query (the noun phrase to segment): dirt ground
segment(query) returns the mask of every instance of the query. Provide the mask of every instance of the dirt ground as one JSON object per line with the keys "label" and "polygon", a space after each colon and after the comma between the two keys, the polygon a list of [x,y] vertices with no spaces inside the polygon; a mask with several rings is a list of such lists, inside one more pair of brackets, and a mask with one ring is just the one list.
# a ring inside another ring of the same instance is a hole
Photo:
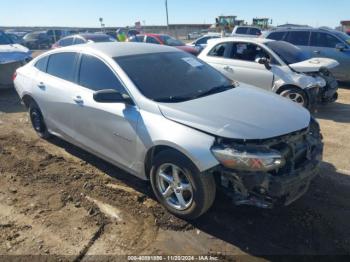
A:
{"label": "dirt ground", "polygon": [[260,260],[274,260],[272,255],[350,255],[350,87],[345,87],[340,90],[340,100],[333,104],[321,107],[316,115],[320,121],[325,143],[325,156],[320,173],[305,196],[290,207],[274,210],[264,210],[248,207],[234,207],[226,197],[219,194],[213,207],[206,215],[194,222],[180,220],[166,212],[154,199],[149,184],[136,178],[92,155],[57,138],[47,141],[39,139],[31,128],[25,109],[20,104],[16,93],[12,90],[0,90],[0,255],[11,258],[15,255],[46,255],[51,258],[58,258],[62,261],[95,261],[109,255],[114,259],[121,258],[116,255],[162,254],[167,255],[216,255],[220,258],[231,259],[230,255],[240,255],[241,260],[245,258]]}

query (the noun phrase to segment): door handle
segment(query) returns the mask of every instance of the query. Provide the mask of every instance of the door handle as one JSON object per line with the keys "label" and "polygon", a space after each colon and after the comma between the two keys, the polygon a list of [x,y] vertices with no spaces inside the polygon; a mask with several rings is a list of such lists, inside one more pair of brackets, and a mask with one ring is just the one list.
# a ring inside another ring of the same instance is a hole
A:
{"label": "door handle", "polygon": [[77,104],[82,105],[84,102],[81,96],[77,96],[73,98],[73,101]]}
{"label": "door handle", "polygon": [[38,87],[39,88],[43,90],[46,88],[45,84],[42,82],[41,82],[37,85]]}
{"label": "door handle", "polygon": [[322,52],[318,50],[315,50],[314,53],[316,54],[320,54]]}
{"label": "door handle", "polygon": [[223,69],[227,71],[232,72],[234,71],[232,67],[228,66],[225,66]]}

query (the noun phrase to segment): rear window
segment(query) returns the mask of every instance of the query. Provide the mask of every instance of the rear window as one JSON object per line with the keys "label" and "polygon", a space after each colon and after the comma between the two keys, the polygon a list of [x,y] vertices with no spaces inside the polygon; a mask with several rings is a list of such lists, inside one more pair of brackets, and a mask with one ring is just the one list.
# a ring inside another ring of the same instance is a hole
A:
{"label": "rear window", "polygon": [[238,29],[237,27],[236,34],[248,34],[248,32],[249,28],[243,27],[239,27]]}
{"label": "rear window", "polygon": [[77,56],[77,53],[68,52],[66,53],[62,53],[54,54],[50,55],[48,64],[47,69],[47,73],[49,74],[68,81],[73,81],[74,79],[74,69]]}
{"label": "rear window", "polygon": [[39,70],[43,72],[46,72],[48,59],[48,56],[46,56],[40,59],[36,62],[35,67]]}
{"label": "rear window", "polygon": [[274,32],[270,33],[267,37],[268,39],[277,40],[281,40],[283,39],[285,34],[287,33],[284,32]]}

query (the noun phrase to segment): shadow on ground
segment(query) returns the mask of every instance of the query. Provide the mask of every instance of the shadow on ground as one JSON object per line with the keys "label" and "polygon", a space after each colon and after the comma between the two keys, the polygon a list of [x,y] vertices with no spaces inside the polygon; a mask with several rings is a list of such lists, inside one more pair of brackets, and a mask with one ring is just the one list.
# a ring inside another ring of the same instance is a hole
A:
{"label": "shadow on ground", "polygon": [[[214,206],[206,215],[194,222],[188,222],[200,230],[237,247],[249,254],[271,259],[270,255],[295,255],[302,254],[321,255],[350,254],[350,226],[348,222],[350,218],[350,177],[338,172],[331,164],[323,163],[320,174],[314,181],[308,193],[300,200],[290,206],[272,210],[264,210],[251,207],[235,207],[225,195],[218,193]],[[127,185],[151,198],[154,198],[148,182],[143,181],[68,143],[58,138],[52,138],[50,142],[64,149],[71,154],[91,164],[111,177],[119,180]]]}
{"label": "shadow on ground", "polygon": [[24,112],[26,111],[25,107],[21,105],[19,96],[18,95],[13,87],[12,87],[4,89],[0,88],[0,112],[7,113],[13,113]]}

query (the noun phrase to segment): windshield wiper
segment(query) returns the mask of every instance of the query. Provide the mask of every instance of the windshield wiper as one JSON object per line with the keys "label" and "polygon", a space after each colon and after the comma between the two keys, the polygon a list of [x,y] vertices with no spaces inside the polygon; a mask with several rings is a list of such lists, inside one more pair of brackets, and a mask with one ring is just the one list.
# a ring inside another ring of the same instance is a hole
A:
{"label": "windshield wiper", "polygon": [[170,103],[175,103],[187,101],[193,99],[192,97],[167,97],[163,98],[158,98],[153,100],[157,102]]}
{"label": "windshield wiper", "polygon": [[230,85],[224,85],[215,87],[205,92],[201,93],[198,95],[193,98],[199,98],[219,93],[224,92],[231,89],[236,87],[235,83]]}

